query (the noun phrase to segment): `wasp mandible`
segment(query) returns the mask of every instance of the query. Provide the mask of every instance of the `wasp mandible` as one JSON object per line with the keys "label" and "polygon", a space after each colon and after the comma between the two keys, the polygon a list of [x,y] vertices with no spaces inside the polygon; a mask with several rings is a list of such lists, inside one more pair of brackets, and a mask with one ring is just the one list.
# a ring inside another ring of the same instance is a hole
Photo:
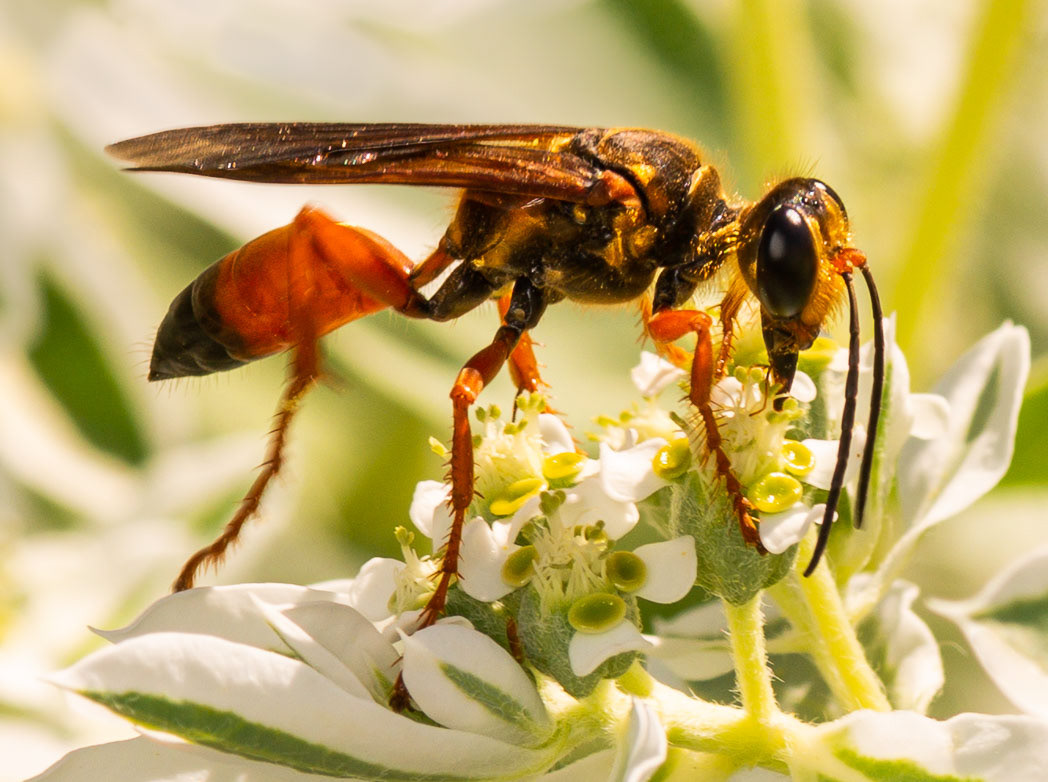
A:
{"label": "wasp mandible", "polygon": [[[641,301],[645,331],[667,355],[690,367],[690,400],[704,423],[707,450],[728,493],[745,540],[760,549],[757,522],[723,447],[709,393],[730,359],[733,330],[743,302],[757,300],[772,382],[788,395],[801,351],[807,348],[845,297],[850,307],[849,362],[839,455],[815,552],[805,574],[811,574],[823,553],[842,488],[857,404],[859,328],[852,274],[857,269],[868,283],[876,333],[873,389],[854,517],[859,524],[868,488],[884,372],[884,349],[879,300],[864,254],[852,245],[848,217],[840,196],[817,178],[789,178],[752,203],[725,194],[718,173],[689,141],[661,131],[533,125],[263,123],[214,125],[165,131],[113,144],[107,150],[139,171],[166,171],[268,183],[388,183],[462,188],[456,214],[434,251],[417,265],[372,231],[336,222],[318,209],[305,207],[291,224],[261,236],[213,264],[176,297],[158,331],[150,366],[150,381],[222,371],[280,351],[292,350],[291,375],[280,404],[266,462],[233,518],[218,538],[187,561],[173,588],[190,588],[200,567],[219,560],[257,508],[264,489],[279,470],[288,427],[301,398],[320,377],[319,337],[353,320],[388,307],[410,318],[450,321],[495,297],[502,320],[490,342],[465,362],[452,387],[453,431],[450,465],[453,524],[444,545],[439,580],[420,622],[429,625],[440,615],[457,568],[462,529],[474,492],[473,455],[468,409],[506,363],[519,390],[537,390],[541,381],[528,335],[549,305],[567,298],[584,304]],[[714,356],[711,315],[700,309],[682,309],[700,285],[722,273],[727,281],[719,312],[722,340]],[[698,340],[692,356],[671,343],[692,332]],[[420,289],[450,269],[448,276],[429,297]]]}

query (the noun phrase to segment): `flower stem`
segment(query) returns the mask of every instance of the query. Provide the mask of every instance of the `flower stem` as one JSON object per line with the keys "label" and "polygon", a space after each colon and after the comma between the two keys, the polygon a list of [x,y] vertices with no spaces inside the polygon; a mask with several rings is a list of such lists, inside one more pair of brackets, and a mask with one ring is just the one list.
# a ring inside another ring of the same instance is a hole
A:
{"label": "flower stem", "polygon": [[766,653],[760,592],[748,601],[740,605],[735,605],[725,601],[724,608],[728,623],[738,689],[744,712],[760,723],[771,722],[779,712],[771,682],[771,676]]}
{"label": "flower stem", "polygon": [[[794,587],[806,604],[811,623],[809,630],[815,642],[825,647],[822,655],[815,655],[816,662],[825,674],[827,667],[832,668],[832,674],[826,679],[844,706],[850,710],[867,709],[890,712],[891,708],[881,681],[873,670],[850,622],[828,565],[823,561],[809,577],[803,577],[795,570],[790,576]],[[809,561],[814,549],[814,535],[807,535],[799,545],[797,563],[805,563]]]}

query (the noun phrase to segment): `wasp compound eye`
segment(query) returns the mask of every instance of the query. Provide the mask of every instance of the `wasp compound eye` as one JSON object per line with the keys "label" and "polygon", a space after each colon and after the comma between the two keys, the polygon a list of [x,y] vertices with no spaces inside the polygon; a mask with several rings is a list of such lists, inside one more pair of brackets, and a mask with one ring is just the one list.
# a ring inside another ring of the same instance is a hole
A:
{"label": "wasp compound eye", "polygon": [[787,206],[781,206],[772,211],[764,227],[758,249],[756,277],[759,298],[764,307],[775,317],[788,318],[798,315],[806,304],[813,290],[817,272],[817,261],[813,235],[802,215],[797,209]]}

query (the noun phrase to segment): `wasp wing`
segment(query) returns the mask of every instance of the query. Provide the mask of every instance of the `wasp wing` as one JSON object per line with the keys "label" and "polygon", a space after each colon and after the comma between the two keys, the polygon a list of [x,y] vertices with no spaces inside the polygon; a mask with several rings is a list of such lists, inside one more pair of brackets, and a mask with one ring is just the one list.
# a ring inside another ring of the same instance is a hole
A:
{"label": "wasp wing", "polygon": [[385,183],[468,188],[571,201],[584,201],[601,181],[603,169],[565,148],[581,129],[562,126],[528,125],[442,125],[407,123],[369,124],[323,123],[237,123],[170,130],[119,142],[106,148],[111,155],[130,163],[135,170],[176,172],[249,181],[275,183]]}

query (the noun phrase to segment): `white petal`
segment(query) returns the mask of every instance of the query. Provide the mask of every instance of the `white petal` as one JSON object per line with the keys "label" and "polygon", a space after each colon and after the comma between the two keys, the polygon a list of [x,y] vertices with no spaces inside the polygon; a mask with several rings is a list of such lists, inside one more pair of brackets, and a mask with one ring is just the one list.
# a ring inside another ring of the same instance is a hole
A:
{"label": "white petal", "polygon": [[46,771],[27,782],[95,782],[99,780],[119,780],[125,782],[316,782],[317,776],[296,771],[288,767],[249,759],[205,747],[157,740],[143,736],[128,740],[87,747],[69,753]]}
{"label": "white petal", "polygon": [[459,564],[460,584],[463,590],[472,597],[483,602],[494,602],[514,589],[502,579],[501,572],[507,557],[520,547],[507,538],[512,525],[504,522],[494,522],[491,526],[483,519],[477,518],[466,524],[463,531],[462,545]]}
{"label": "white petal", "polygon": [[[825,751],[855,770],[854,778],[868,778],[859,772],[896,760],[910,770],[911,778],[958,778],[983,780],[987,782],[1042,782],[1048,767],[1048,723],[1027,717],[965,714],[940,722],[906,711],[884,713],[865,710],[852,713],[840,719],[816,728],[820,749],[812,748],[812,752]],[[834,769],[833,778],[847,778],[843,770]],[[875,778],[890,779],[889,767]]]}
{"label": "white petal", "polygon": [[559,416],[545,413],[539,415],[538,420],[540,435],[545,446],[543,452],[551,455],[559,453],[575,451],[575,444],[567,427]]}
{"label": "white petal", "polygon": [[446,505],[450,495],[450,487],[439,481],[426,480],[418,483],[414,492],[409,511],[409,517],[415,527],[423,534],[434,540],[434,516],[439,507]]}
{"label": "white petal", "polygon": [[905,521],[924,529],[955,514],[983,495],[999,481],[1011,460],[1019,408],[1030,364],[1030,341],[1026,329],[1007,323],[974,345],[946,374],[934,390],[948,401],[950,409],[948,430],[939,438],[924,441],[910,440],[901,452],[898,473],[900,501]]}
{"label": "white petal", "polygon": [[648,577],[642,587],[634,592],[636,596],[655,602],[667,604],[679,601],[691,590],[696,578],[697,560],[694,538],[688,534],[675,539],[642,545],[632,551],[645,562]]}
{"label": "white petal", "polygon": [[608,779],[617,782],[646,782],[652,778],[666,760],[668,748],[666,734],[655,709],[650,702],[632,697],[632,707],[627,728],[627,734],[618,751],[614,768]]}
{"label": "white petal", "polygon": [[[837,462],[839,447],[839,440],[806,439],[801,443],[810,450],[815,460],[815,466],[809,474],[803,477],[803,481],[809,485],[822,489],[829,489]],[[853,431],[848,462],[846,468],[844,482],[848,483],[856,474],[860,465],[866,437],[864,428],[859,424]]]}
{"label": "white petal", "polygon": [[654,473],[653,460],[657,452],[668,443],[664,438],[652,438],[628,449],[616,451],[605,443],[600,443],[600,480],[602,488],[610,498],[625,502],[635,502],[647,497],[669,483]]}
{"label": "white petal", "polygon": [[373,558],[364,563],[356,577],[352,580],[347,603],[373,622],[380,621],[390,616],[390,600],[395,590],[395,581],[397,574],[406,567],[403,561],[389,558]]}
{"label": "white petal", "polygon": [[651,647],[650,642],[645,639],[637,628],[629,620],[623,620],[613,628],[603,633],[595,634],[576,632],[569,644],[569,658],[572,669],[576,676],[583,677],[593,672],[607,659],[617,654],[629,651],[639,651]]}
{"label": "white petal", "polygon": [[229,586],[203,587],[172,594],[162,598],[150,606],[131,624],[124,628],[110,631],[94,630],[97,634],[113,643],[157,632],[174,631],[215,636],[264,649],[284,650],[284,645],[257,609],[257,601],[283,608],[299,603],[316,601],[349,602],[345,596],[299,586],[280,584],[244,584]]}
{"label": "white petal", "polygon": [[942,436],[947,430],[949,424],[950,408],[948,402],[941,396],[937,394],[910,394],[907,399],[910,414],[913,421],[909,435],[922,440],[930,440]]}
{"label": "white petal", "polygon": [[439,624],[424,629],[410,636],[404,636],[403,667],[404,681],[413,699],[428,716],[439,724],[517,744],[536,744],[549,737],[553,727],[533,682],[516,661],[494,641],[474,630],[456,625]]}
{"label": "white petal", "polygon": [[[883,661],[879,671],[887,686],[891,702],[896,708],[917,711],[923,713],[944,684],[944,672],[938,642],[926,624],[913,610],[912,606],[919,592],[917,586],[902,580],[896,580],[874,612],[865,619],[861,631],[871,658]],[[848,582],[848,592],[861,595],[870,576],[866,574],[858,574]]]}
{"label": "white petal", "polygon": [[742,395],[742,383],[734,377],[729,375],[723,378],[715,384],[711,390],[711,400],[714,405],[729,409],[736,406]]}
{"label": "white petal", "polygon": [[593,525],[603,521],[605,533],[613,540],[620,538],[633,529],[639,520],[639,512],[635,504],[612,499],[604,491],[598,477],[592,477],[581,482],[568,492],[565,501],[558,511],[562,520],[567,525]]}
{"label": "white petal", "polygon": [[[355,697],[362,698],[373,697],[360,678],[341,660],[297,623],[273,607],[258,602],[258,611],[272,626],[296,656],[331,682]],[[378,636],[377,632],[369,622],[354,611],[343,606],[345,610],[354,615]],[[387,644],[394,660],[396,655],[391,646]],[[375,694],[382,696],[381,690]]]}
{"label": "white petal", "polygon": [[[122,714],[133,709],[137,719],[170,733],[203,731],[227,751],[251,755],[265,751],[276,762],[308,763],[319,774],[372,778],[380,775],[408,777],[414,774],[459,775],[464,767],[480,777],[523,776],[541,769],[549,756],[470,733],[424,725],[391,712],[387,707],[346,693],[300,660],[208,636],[156,632],[95,653],[53,678],[59,685],[94,699],[105,699],[107,707]],[[282,759],[280,747],[290,747],[291,756]]]}
{"label": "white petal", "polygon": [[639,364],[630,371],[631,379],[640,392],[642,396],[649,397],[655,396],[672,383],[681,379],[686,375],[684,371],[654,353],[642,350]]}
{"label": "white petal", "polygon": [[963,601],[927,600],[930,609],[956,623],[964,635],[982,666],[1004,694],[1020,709],[1032,715],[1048,720],[1048,672],[1045,668],[1044,650],[1048,645],[1048,633],[1043,626],[1043,608],[1039,611],[1033,607],[1048,604],[1048,547],[1042,546],[1011,565],[993,579],[973,598]]}
{"label": "white petal", "polygon": [[791,387],[790,396],[798,402],[809,403],[813,401],[817,395],[817,389],[815,383],[807,374],[802,371],[796,371]]}
{"label": "white petal", "polygon": [[353,673],[376,700],[383,701],[389,696],[388,683],[395,680],[395,668],[399,655],[394,648],[363,615],[349,607],[331,603],[306,603],[283,611],[283,613]]}
{"label": "white petal", "polygon": [[825,505],[820,504],[811,509],[799,502],[786,510],[778,513],[762,514],[758,524],[758,529],[762,544],[770,554],[780,554],[802,539],[812,524],[821,519],[825,511]]}

